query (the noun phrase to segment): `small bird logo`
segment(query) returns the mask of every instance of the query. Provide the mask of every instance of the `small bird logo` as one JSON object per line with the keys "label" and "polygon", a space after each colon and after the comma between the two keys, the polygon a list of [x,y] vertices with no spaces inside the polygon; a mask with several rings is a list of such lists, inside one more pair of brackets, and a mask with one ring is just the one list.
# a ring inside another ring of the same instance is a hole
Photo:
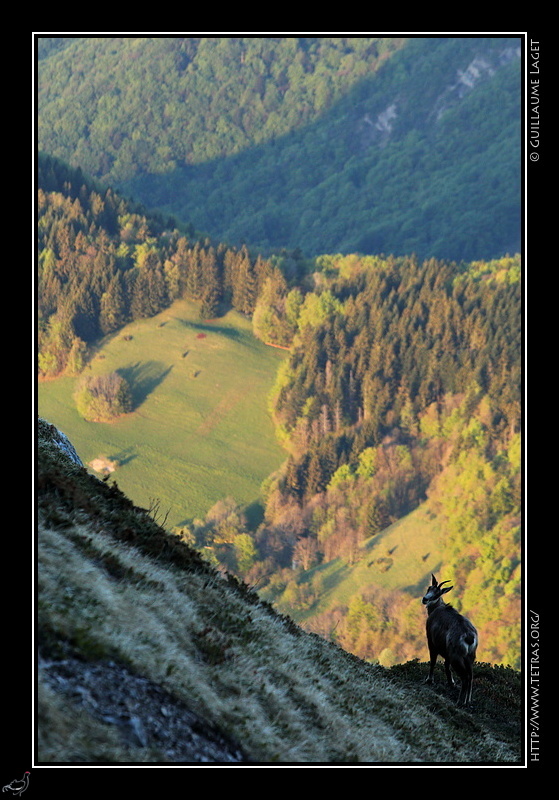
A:
{"label": "small bird logo", "polygon": [[10,783],[3,786],[2,791],[11,791],[14,796],[18,796],[22,794],[27,788],[29,784],[29,771],[26,771],[23,776],[22,780],[14,780]]}

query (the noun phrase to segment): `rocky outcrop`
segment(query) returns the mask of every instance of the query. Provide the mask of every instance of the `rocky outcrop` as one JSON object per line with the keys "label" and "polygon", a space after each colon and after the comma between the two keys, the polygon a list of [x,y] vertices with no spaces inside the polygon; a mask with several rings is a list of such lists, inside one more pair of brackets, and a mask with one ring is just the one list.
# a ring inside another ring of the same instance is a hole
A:
{"label": "rocky outcrop", "polygon": [[74,706],[79,713],[89,715],[102,725],[113,729],[124,747],[143,750],[149,746],[152,752],[159,752],[163,761],[182,763],[222,763],[236,764],[249,762],[240,747],[227,738],[214,726],[210,725],[169,692],[148,678],[135,674],[123,664],[102,660],[95,663],[88,663],[75,658],[56,660],[40,659],[39,668],[44,683]]}
{"label": "rocky outcrop", "polygon": [[505,48],[491,56],[479,54],[462,70],[458,70],[454,80],[438,97],[431,115],[438,121],[445,112],[457,103],[476,87],[479,83],[492,77],[498,68],[520,57],[521,49]]}

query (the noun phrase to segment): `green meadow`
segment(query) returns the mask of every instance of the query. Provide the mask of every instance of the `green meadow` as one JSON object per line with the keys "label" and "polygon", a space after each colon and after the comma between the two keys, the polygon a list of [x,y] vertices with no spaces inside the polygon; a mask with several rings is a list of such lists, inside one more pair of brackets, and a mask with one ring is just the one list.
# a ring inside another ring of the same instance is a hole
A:
{"label": "green meadow", "polygon": [[[333,581],[334,585],[331,599],[335,603],[348,602],[357,590],[368,584],[373,584],[389,591],[406,587],[414,593],[423,591],[430,580],[430,571],[440,568],[442,557],[441,536],[437,520],[429,510],[428,504],[423,504],[413,511],[378,534],[366,540],[362,543],[363,556],[338,579]],[[417,586],[418,566],[421,562],[425,564],[424,575]]]}
{"label": "green meadow", "polygon": [[[444,538],[438,521],[426,502],[409,514],[374,536],[363,541],[360,546],[361,553],[352,564],[341,558],[323,564],[309,571],[305,577],[310,580],[317,575],[321,576],[322,591],[314,604],[306,610],[296,609],[290,610],[290,615],[301,624],[321,613],[340,606],[348,606],[351,600],[370,586],[388,592],[404,589],[412,598],[420,597],[431,578],[431,571],[437,572],[442,562],[442,544]],[[418,567],[421,563],[425,565],[422,574]]]}
{"label": "green meadow", "polygon": [[68,435],[85,465],[100,457],[119,464],[111,477],[132,501],[145,508],[155,509],[168,528],[205,514],[214,503],[225,497],[232,497],[247,509],[258,505],[262,481],[279,466],[287,455],[277,441],[266,401],[284,352],[265,345],[253,336],[250,321],[233,311],[214,321],[200,321],[197,304],[181,300],[156,317],[132,323],[101,343],[85,370],[89,375],[117,371],[129,381],[133,397],[133,411],[111,423],[88,423],[78,415],[73,398],[77,378],[64,377],[38,384],[38,413]]}

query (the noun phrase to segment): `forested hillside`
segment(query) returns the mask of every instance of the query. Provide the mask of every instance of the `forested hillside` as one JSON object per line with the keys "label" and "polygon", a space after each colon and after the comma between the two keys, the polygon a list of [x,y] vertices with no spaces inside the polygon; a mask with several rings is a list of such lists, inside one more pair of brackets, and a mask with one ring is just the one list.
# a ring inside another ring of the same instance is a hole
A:
{"label": "forested hillside", "polygon": [[[517,256],[459,266],[431,260],[336,257],[317,259],[316,288],[288,304],[296,291],[270,293],[257,304],[257,312],[273,308],[282,340],[297,308],[289,359],[281,366],[270,402],[280,434],[290,454],[282,471],[268,482],[266,518],[256,535],[258,558],[250,570],[238,569],[220,543],[234,540],[223,533],[234,517],[224,509],[202,529],[194,531],[193,541],[210,547],[228,566],[259,586],[286,610],[311,617],[324,589],[318,567],[339,558],[350,565],[363,558],[364,543],[424,503],[435,524],[443,528],[442,563],[460,586],[465,607],[474,611],[491,660],[519,665],[520,585],[520,312],[520,264]],[[311,623],[363,657],[375,659],[387,647],[398,661],[419,656],[424,645],[418,629],[415,597],[404,592],[383,597],[373,571],[352,604]],[[388,571],[395,560],[386,553],[378,567]],[[265,338],[273,339],[271,322]]]}
{"label": "forested hillside", "polygon": [[38,171],[38,303],[39,375],[50,378],[63,373],[78,374],[86,363],[88,346],[104,335],[117,331],[130,321],[155,315],[178,298],[186,297],[199,301],[201,319],[208,319],[231,307],[250,317],[254,309],[259,291],[269,276],[284,281],[278,265],[297,271],[294,260],[278,257],[268,260],[252,256],[246,247],[232,248],[195,237],[191,229],[179,231],[173,221],[146,211],[108,188],[98,186],[78,169],[69,168],[57,160],[40,154]]}
{"label": "forested hillside", "polygon": [[39,146],[45,151],[197,227],[209,235],[238,247],[245,242],[264,253],[280,247],[297,248],[309,256],[329,252],[388,253],[469,260],[496,257],[519,249],[520,189],[520,40],[508,37],[401,38],[345,37],[87,38],[52,43],[38,70]]}
{"label": "forested hillside", "polygon": [[37,53],[38,59],[44,59],[56,52],[63,49],[68,45],[74,41],[78,37],[38,37],[37,42]]}

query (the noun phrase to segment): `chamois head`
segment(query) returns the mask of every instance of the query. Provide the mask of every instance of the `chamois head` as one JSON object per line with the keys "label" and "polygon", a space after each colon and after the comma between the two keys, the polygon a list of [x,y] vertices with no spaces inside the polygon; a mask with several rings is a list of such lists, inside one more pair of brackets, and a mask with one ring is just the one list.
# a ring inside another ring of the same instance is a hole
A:
{"label": "chamois head", "polygon": [[422,599],[423,605],[428,605],[436,603],[442,595],[450,591],[453,587],[440,588],[446,583],[450,583],[448,580],[438,583],[436,578],[432,573],[432,580],[431,584],[426,591]]}

